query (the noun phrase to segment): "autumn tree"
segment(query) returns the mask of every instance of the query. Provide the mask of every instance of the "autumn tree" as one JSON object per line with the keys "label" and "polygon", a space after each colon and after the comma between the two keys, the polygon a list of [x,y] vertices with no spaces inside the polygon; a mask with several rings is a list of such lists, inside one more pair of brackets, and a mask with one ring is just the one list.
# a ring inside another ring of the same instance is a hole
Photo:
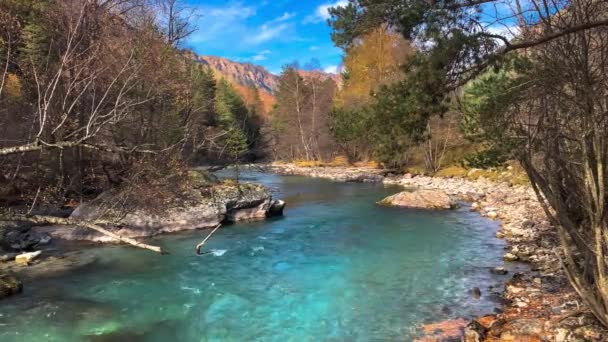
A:
{"label": "autumn tree", "polygon": [[[26,0],[0,1],[0,203],[0,221],[20,219],[37,223],[76,224],[57,217],[39,216],[43,210],[93,199],[108,189],[119,199],[109,204],[116,212],[124,213],[135,208],[154,211],[163,210],[166,199],[179,193],[185,183],[188,164],[204,161],[218,150],[229,150],[236,158],[247,153],[257,133],[248,119],[248,110],[238,96],[224,89],[221,97],[212,73],[187,53],[176,48],[176,36],[163,30],[155,19],[156,9],[144,0],[64,1]],[[76,222],[92,229],[102,228],[94,223]]]}
{"label": "autumn tree", "polygon": [[336,97],[336,109],[333,113],[332,129],[338,143],[351,160],[368,160],[376,157],[383,159],[382,155],[388,150],[386,146],[390,141],[378,144],[383,137],[374,134],[373,129],[382,125],[392,125],[382,117],[375,116],[375,112],[366,107],[376,101],[375,96],[382,86],[392,84],[402,79],[404,75],[401,66],[412,50],[407,41],[400,35],[383,25],[364,35],[346,49],[344,60],[343,85]]}

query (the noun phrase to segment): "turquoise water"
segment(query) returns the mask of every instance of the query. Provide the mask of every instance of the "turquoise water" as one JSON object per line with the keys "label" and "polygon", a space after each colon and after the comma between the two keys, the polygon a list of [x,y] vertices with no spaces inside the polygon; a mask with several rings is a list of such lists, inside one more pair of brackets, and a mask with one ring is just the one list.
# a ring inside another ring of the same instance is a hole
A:
{"label": "turquoise water", "polygon": [[[284,217],[263,222],[240,224],[222,227],[205,246],[216,253],[203,256],[194,256],[194,246],[206,235],[206,231],[160,237],[151,241],[168,249],[171,255],[162,256],[129,247],[115,246],[90,249],[99,259],[93,267],[58,278],[26,283],[26,293],[0,303],[0,341],[344,341],[411,340],[415,335],[415,327],[422,323],[491,312],[498,304],[490,298],[487,286],[501,284],[506,278],[489,274],[488,268],[502,264],[503,242],[495,238],[496,224],[481,218],[465,209],[444,212],[418,211],[376,206],[374,202],[400,190],[372,184],[335,183],[307,178],[251,174],[250,179],[263,182],[289,204]],[[476,299],[469,292],[474,287],[482,288],[482,297]]]}

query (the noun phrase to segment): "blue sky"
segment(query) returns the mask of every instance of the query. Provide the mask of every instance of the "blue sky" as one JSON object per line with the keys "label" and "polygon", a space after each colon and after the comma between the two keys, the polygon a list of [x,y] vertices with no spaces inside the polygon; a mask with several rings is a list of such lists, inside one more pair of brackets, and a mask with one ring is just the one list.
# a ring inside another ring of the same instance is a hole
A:
{"label": "blue sky", "polygon": [[297,60],[302,66],[313,58],[317,59],[325,71],[334,71],[341,62],[341,50],[333,46],[330,36],[331,29],[326,25],[327,7],[348,3],[343,0],[192,0],[188,0],[189,5],[197,9],[198,17],[196,21],[197,31],[190,37],[185,45],[202,55],[211,55],[224,57],[240,62],[249,62],[263,66],[273,73],[280,73],[282,66]]}

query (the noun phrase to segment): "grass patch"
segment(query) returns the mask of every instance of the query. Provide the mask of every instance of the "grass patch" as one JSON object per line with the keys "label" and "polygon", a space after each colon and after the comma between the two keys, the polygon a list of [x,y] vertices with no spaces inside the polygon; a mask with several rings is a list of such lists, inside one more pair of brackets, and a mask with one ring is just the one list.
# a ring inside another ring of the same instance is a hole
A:
{"label": "grass patch", "polygon": [[459,166],[454,165],[442,169],[435,173],[435,176],[439,177],[452,178],[461,178],[466,177],[469,171],[469,170]]}

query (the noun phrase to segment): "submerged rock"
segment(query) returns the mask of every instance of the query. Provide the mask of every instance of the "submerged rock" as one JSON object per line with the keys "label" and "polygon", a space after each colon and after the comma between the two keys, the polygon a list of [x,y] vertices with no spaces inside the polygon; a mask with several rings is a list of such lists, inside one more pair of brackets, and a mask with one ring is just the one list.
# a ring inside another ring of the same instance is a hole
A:
{"label": "submerged rock", "polygon": [[0,275],[0,299],[2,299],[22,292],[23,288],[22,283],[18,279],[11,275],[5,274]]}
{"label": "submerged rock", "polygon": [[505,275],[509,272],[503,267],[496,267],[492,269],[491,268],[490,272],[497,275]]}
{"label": "submerged rock", "polygon": [[456,202],[452,200],[450,196],[446,192],[438,190],[417,190],[412,192],[404,191],[388,197],[379,202],[379,204],[411,208],[426,209],[452,209],[456,207]]}

